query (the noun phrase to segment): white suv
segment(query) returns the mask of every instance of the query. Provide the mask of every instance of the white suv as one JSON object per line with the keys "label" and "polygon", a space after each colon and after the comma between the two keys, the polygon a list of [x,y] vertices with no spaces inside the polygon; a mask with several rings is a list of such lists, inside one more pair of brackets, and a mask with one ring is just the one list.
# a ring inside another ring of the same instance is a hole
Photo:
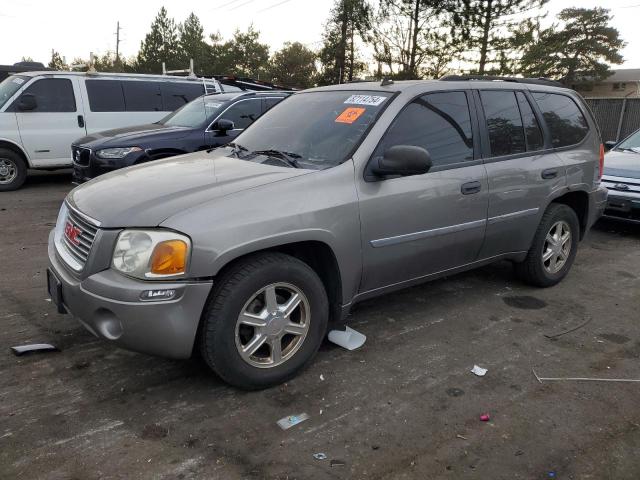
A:
{"label": "white suv", "polygon": [[103,130],[154,122],[204,93],[205,85],[207,93],[227,91],[240,91],[237,87],[224,85],[214,79],[206,80],[193,78],[150,75],[66,72],[30,72],[10,76],[0,83],[0,191],[16,190],[23,184],[26,177],[27,169],[52,169],[70,167],[72,163],[70,144],[76,139]]}

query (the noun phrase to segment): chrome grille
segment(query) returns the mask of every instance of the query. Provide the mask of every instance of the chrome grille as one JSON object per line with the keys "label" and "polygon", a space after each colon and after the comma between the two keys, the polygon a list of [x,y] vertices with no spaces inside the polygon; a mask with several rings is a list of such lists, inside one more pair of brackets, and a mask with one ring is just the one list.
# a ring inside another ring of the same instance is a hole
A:
{"label": "chrome grille", "polygon": [[[72,256],[74,260],[80,264],[80,268],[83,268],[86,263],[90,253],[98,228],[90,223],[77,213],[69,208],[65,224],[65,232],[62,236],[62,242],[68,253]],[[78,229],[79,233],[73,237],[77,240],[77,244],[71,241],[66,230],[67,226]]]}

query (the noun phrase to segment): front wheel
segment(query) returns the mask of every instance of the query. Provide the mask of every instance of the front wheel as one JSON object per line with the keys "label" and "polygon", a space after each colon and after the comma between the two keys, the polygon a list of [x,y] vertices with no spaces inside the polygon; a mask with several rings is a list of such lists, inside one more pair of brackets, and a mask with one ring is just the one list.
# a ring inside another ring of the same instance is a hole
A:
{"label": "front wheel", "polygon": [[27,174],[27,167],[23,159],[17,154],[11,150],[3,148],[0,148],[0,191],[10,191],[19,189],[25,182]]}
{"label": "front wheel", "polygon": [[320,278],[307,264],[293,257],[279,253],[264,253],[250,256],[234,265],[221,277],[203,314],[200,336],[200,351],[207,364],[222,378],[230,384],[247,389],[265,388],[284,382],[296,374],[310,362],[315,355],[326,333],[328,318],[328,302],[326,292]]}
{"label": "front wheel", "polygon": [[551,204],[545,211],[527,256],[524,261],[516,265],[516,271],[522,280],[532,285],[540,287],[550,287],[560,282],[568,273],[574,261],[577,251],[580,232],[580,227],[577,215],[573,209],[563,204]]}

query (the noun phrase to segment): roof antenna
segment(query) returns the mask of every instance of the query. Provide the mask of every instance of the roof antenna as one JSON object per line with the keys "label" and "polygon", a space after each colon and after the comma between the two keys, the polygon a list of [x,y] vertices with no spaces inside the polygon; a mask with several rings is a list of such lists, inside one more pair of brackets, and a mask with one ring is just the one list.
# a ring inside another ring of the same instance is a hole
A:
{"label": "roof antenna", "polygon": [[388,77],[384,77],[381,82],[380,86],[386,86],[393,85],[394,83],[393,79],[392,79]]}

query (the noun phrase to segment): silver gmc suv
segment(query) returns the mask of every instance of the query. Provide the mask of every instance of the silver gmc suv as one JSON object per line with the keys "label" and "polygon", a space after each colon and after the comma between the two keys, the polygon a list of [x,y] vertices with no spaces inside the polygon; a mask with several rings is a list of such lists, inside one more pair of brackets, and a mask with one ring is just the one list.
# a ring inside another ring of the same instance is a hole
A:
{"label": "silver gmc suv", "polygon": [[264,388],[290,379],[314,358],[331,322],[342,321],[356,302],[416,284],[504,259],[512,261],[523,281],[542,287],[552,286],[568,274],[580,241],[605,208],[607,192],[600,184],[603,150],[595,122],[577,93],[543,80],[509,79],[486,81],[463,77],[448,77],[442,80],[347,84],[298,92],[274,107],[226,147],[167,159],[110,173],[73,190],[65,200],[49,240],[48,291],[61,312],[69,312],[95,335],[127,349],[174,358],[187,358],[197,351],[220,378],[246,389]]}

